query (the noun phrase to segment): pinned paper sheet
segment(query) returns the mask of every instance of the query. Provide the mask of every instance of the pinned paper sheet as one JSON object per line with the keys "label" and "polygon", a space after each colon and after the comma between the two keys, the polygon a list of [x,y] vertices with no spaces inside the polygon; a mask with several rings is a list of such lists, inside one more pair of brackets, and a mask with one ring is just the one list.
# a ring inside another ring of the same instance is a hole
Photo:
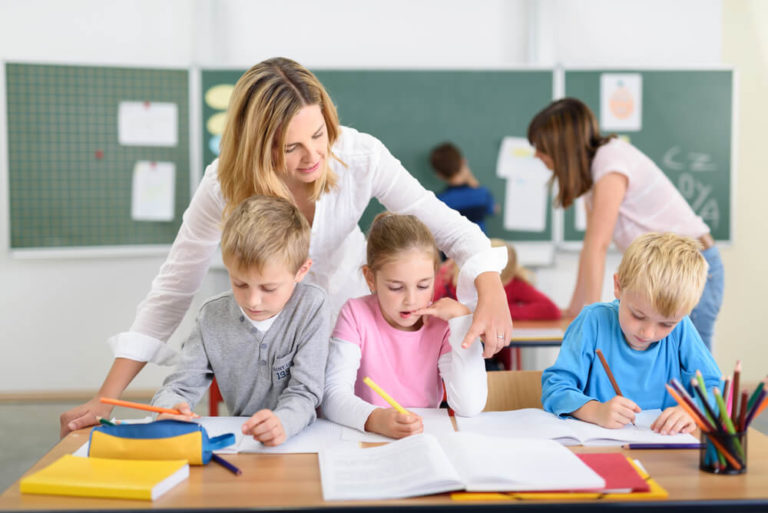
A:
{"label": "pinned paper sheet", "polygon": [[175,147],[178,143],[178,113],[177,104],[171,103],[132,102],[121,102],[119,106],[118,121],[118,136],[119,144],[130,146],[162,146]]}
{"label": "pinned paper sheet", "polygon": [[507,179],[504,210],[504,228],[510,230],[540,232],[546,230],[546,214],[548,206],[548,188],[547,183],[552,175],[540,160],[534,157],[534,149],[525,138],[505,137],[502,142],[497,163],[497,176]]}
{"label": "pinned paper sheet", "polygon": [[175,182],[175,165],[171,162],[160,162],[138,161],[133,169],[132,190],[132,202],[131,213],[132,219],[139,221],[172,221],[174,216]]}
{"label": "pinned paper sheet", "polygon": [[642,127],[642,78],[640,74],[624,74],[602,73],[600,84],[600,126],[601,130],[639,131]]}

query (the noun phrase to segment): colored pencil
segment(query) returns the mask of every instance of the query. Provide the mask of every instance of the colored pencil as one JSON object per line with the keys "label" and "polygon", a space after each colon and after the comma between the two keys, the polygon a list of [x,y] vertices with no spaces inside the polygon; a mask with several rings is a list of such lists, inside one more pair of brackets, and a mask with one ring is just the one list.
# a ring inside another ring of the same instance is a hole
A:
{"label": "colored pencil", "polygon": [[364,377],[363,382],[375,391],[378,394],[388,403],[400,413],[408,415],[410,413],[398,403],[386,392],[368,377]]}
{"label": "colored pencil", "polygon": [[675,389],[683,400],[687,403],[690,409],[700,417],[703,421],[707,421],[706,416],[696,404],[695,400],[690,396],[683,386],[677,379],[673,378],[670,383]]}
{"label": "colored pencil", "polygon": [[742,368],[742,364],[741,360],[737,360],[734,370],[731,391],[728,397],[732,397],[732,404],[730,407],[731,417],[735,422],[738,418],[739,413],[740,381],[740,376]]}
{"label": "colored pencil", "polygon": [[751,410],[758,397],[764,388],[766,380],[762,380],[757,386],[750,397],[747,409]]}
{"label": "colored pencil", "polygon": [[[724,423],[729,434],[736,435],[736,430],[734,425],[725,408],[725,403],[717,387],[713,387],[713,393],[720,409],[721,409],[721,419]],[[740,442],[736,436],[732,436],[733,445],[743,462],[745,456],[744,451]]]}
{"label": "colored pencil", "polygon": [[114,422],[110,420],[97,416],[97,420],[100,424],[105,425],[111,426],[115,426],[119,424],[119,420],[118,422]]}
{"label": "colored pencil", "polygon": [[747,409],[748,397],[748,391],[744,389],[741,393],[741,399],[739,403],[740,408],[738,416],[737,426],[739,431],[743,431],[746,429],[746,425],[745,425]]}
{"label": "colored pencil", "polygon": [[731,413],[731,398],[730,394],[731,390],[731,383],[730,378],[726,378],[725,376],[721,376],[724,383],[722,391],[722,397],[724,401],[726,415],[730,417]]}
{"label": "colored pencil", "polygon": [[[596,349],[596,353],[599,358],[604,369],[608,377],[617,396],[623,396],[623,395],[605,358],[601,350],[602,349]],[[632,425],[636,426],[635,422],[631,421]]]}
{"label": "colored pencil", "polygon": [[672,449],[701,449],[705,447],[705,444],[697,443],[675,443],[671,444],[655,443],[631,443],[620,446],[625,449],[657,449],[661,450]]}
{"label": "colored pencil", "polygon": [[746,420],[745,421],[747,428],[751,423],[760,413],[765,408],[766,398],[766,391],[767,390],[763,389],[758,396],[752,408],[748,411]]}
{"label": "colored pencil", "polygon": [[[708,418],[715,430],[723,432],[723,427],[719,424],[717,415],[713,411],[711,406],[706,398],[706,392],[702,390],[700,386],[694,386],[694,393],[697,394],[700,401],[703,405],[705,411]],[[693,377],[691,383],[697,382]]]}
{"label": "colored pencil", "polygon": [[[178,415],[183,415],[179,410],[159,407],[134,402],[104,397],[100,397],[100,402],[113,405],[159,413],[164,413]],[[192,417],[197,417],[197,415],[193,413]]]}
{"label": "colored pencil", "polygon": [[694,420],[702,431],[706,433],[712,443],[729,462],[738,470],[742,468],[742,464],[724,447],[718,438],[716,432],[712,432],[710,427],[703,423],[699,417],[695,415],[693,411],[688,411],[688,406],[670,385],[666,385],[666,387],[671,396],[676,399],[678,403]]}
{"label": "colored pencil", "polygon": [[217,454],[213,452],[212,456],[212,460],[222,466],[236,475],[241,475],[242,471],[237,467],[228,461]]}

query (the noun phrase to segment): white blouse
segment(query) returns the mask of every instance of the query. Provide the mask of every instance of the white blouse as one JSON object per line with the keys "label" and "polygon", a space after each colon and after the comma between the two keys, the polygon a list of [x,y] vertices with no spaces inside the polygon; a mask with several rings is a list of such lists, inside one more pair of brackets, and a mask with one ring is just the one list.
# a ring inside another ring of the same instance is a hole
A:
{"label": "white blouse", "polygon": [[[343,126],[332,152],[344,163],[329,158],[329,164],[338,177],[337,187],[317,199],[311,233],[310,254],[313,264],[305,280],[323,287],[328,292],[331,310],[334,317],[347,299],[370,293],[360,270],[365,261],[365,238],[357,223],[372,198],[376,198],[390,211],[401,214],[413,214],[425,223],[434,235],[439,247],[474,279],[483,272],[496,270],[489,240],[476,225],[442,203],[431,191],[427,191],[376,138]],[[116,357],[167,364],[175,357],[175,352],[164,344],[180,323],[207,272],[221,239],[222,214],[225,204],[217,175],[218,163],[217,159],[209,166],[183,217],[183,221],[166,261],[153,281],[150,292],[138,307],[136,317],[128,332],[119,333],[109,340]]]}

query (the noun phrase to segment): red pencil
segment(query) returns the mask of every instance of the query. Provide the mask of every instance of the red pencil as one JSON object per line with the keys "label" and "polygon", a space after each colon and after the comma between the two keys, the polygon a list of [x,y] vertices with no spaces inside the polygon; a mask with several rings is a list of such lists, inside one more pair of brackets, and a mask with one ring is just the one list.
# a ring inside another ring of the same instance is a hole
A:
{"label": "red pencil", "polygon": [[734,370],[733,377],[732,386],[730,394],[732,398],[733,404],[732,402],[731,413],[732,419],[737,420],[740,411],[738,403],[739,399],[740,389],[739,391],[740,381],[740,375],[742,367],[741,360],[737,360]]}
{"label": "red pencil", "polygon": [[749,394],[747,390],[743,390],[741,394],[740,409],[738,417],[737,428],[738,432],[744,431],[746,428],[745,424],[746,418],[748,398]]}

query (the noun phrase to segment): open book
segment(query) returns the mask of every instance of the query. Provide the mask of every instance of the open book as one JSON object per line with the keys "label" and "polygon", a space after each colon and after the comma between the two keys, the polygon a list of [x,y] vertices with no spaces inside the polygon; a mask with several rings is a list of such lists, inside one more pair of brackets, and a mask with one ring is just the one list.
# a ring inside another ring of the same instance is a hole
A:
{"label": "open book", "polygon": [[428,434],[414,435],[385,445],[372,448],[337,448],[320,450],[319,458],[323,495],[325,500],[375,499],[400,498],[459,490],[475,491],[596,490],[604,488],[605,481],[568,449],[551,440],[529,439],[509,439],[466,433],[455,433],[438,437]]}
{"label": "open book", "polygon": [[682,443],[698,443],[698,439],[690,434],[664,435],[653,432],[649,427],[662,411],[660,410],[645,410],[636,415],[635,426],[629,424],[620,429],[609,429],[572,418],[562,418],[540,409],[525,409],[496,412],[484,412],[472,418],[456,417],[457,426],[459,431],[513,438],[523,438],[533,436],[555,440],[565,445],[620,445],[624,443],[663,443],[673,444]]}

